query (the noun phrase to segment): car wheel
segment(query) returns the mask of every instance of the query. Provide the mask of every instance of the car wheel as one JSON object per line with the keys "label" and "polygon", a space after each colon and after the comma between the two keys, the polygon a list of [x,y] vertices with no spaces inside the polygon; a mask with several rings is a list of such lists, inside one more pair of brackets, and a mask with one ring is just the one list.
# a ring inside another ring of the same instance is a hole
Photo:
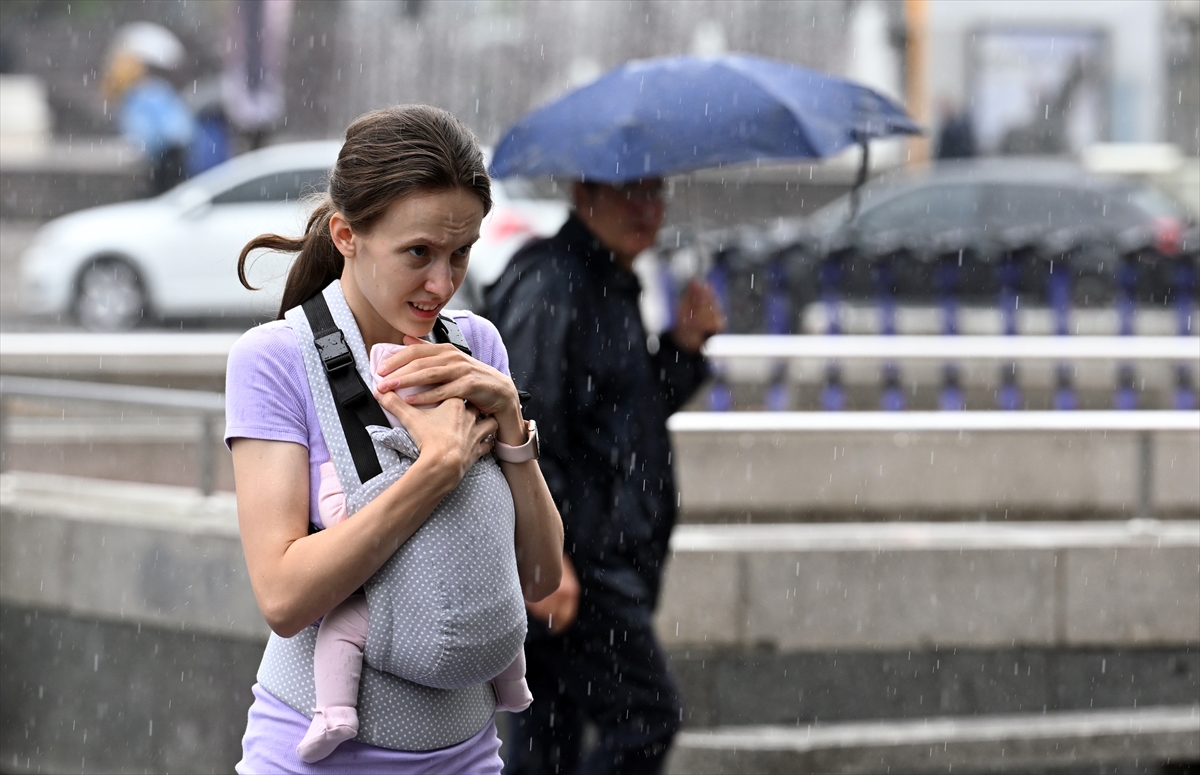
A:
{"label": "car wheel", "polygon": [[74,311],[76,318],[84,328],[94,331],[115,331],[133,329],[144,319],[148,311],[147,299],[143,284],[135,269],[126,262],[115,259],[101,259],[93,262],[83,271],[78,280]]}

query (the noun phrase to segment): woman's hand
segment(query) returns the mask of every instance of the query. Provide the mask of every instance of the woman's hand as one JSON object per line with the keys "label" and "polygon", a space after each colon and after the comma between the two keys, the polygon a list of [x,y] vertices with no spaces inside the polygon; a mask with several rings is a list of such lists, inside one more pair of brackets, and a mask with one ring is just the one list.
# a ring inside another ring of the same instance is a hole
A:
{"label": "woman's hand", "polygon": [[405,349],[383,362],[380,376],[385,377],[376,385],[379,393],[420,385],[436,385],[431,389],[402,399],[412,406],[427,406],[455,399],[467,401],[484,415],[494,416],[497,422],[496,440],[516,447],[526,442],[526,432],[515,385],[511,379],[494,368],[466,354],[449,344],[432,344],[407,335],[404,340]]}
{"label": "woman's hand", "polygon": [[380,376],[386,378],[377,385],[381,391],[424,385],[436,385],[432,389],[406,398],[414,406],[434,404],[452,398],[466,399],[485,415],[497,415],[518,406],[517,392],[512,380],[494,368],[448,344],[432,344],[407,335],[404,340],[405,349],[385,360],[380,370]]}
{"label": "woman's hand", "polygon": [[464,400],[456,398],[426,409],[411,405],[394,391],[396,386],[383,392],[382,385],[373,393],[381,405],[401,421],[420,451],[420,457],[435,465],[448,477],[450,487],[456,486],[473,464],[481,457],[492,451],[499,424],[495,418],[482,415]]}

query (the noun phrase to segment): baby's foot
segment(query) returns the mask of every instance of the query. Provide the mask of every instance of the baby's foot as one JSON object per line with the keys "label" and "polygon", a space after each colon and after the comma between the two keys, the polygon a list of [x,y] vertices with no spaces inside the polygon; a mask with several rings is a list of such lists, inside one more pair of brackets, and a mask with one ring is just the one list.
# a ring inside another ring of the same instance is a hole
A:
{"label": "baby's foot", "polygon": [[529,707],[533,700],[528,684],[523,675],[518,679],[507,679],[497,678],[492,680],[492,685],[497,698],[497,710],[513,712],[520,712]]}
{"label": "baby's foot", "polygon": [[297,754],[305,763],[314,763],[328,757],[343,741],[356,737],[359,727],[356,708],[343,706],[336,706],[317,711],[307,732],[297,748]]}

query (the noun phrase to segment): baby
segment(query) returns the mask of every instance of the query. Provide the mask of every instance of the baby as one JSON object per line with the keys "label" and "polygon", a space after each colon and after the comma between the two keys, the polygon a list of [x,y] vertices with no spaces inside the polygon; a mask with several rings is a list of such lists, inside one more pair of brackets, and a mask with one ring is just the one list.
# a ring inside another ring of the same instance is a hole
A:
{"label": "baby", "polygon": [[[308,764],[327,758],[342,741],[354,738],[358,734],[357,697],[368,628],[366,595],[355,593],[325,615],[319,627],[314,654],[314,674],[316,693],[316,710],[310,727],[297,747],[297,755]],[[523,649],[510,665],[492,680],[499,710],[518,712],[527,708],[533,699],[524,677],[526,665]],[[323,527],[328,528],[347,518],[346,500],[332,460],[320,465],[318,511]],[[382,343],[372,347],[370,355],[371,372],[376,384],[380,379],[377,372],[385,360],[403,349],[403,345]],[[418,386],[399,390],[401,397],[425,391],[433,386]],[[393,428],[401,426],[396,417],[384,411]]]}

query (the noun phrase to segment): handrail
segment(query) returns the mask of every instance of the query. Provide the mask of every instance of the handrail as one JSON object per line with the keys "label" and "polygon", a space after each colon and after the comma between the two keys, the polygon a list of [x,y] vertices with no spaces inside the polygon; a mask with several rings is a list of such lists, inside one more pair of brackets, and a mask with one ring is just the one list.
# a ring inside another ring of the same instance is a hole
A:
{"label": "handrail", "polygon": [[0,375],[0,469],[3,469],[6,419],[4,400],[7,396],[19,396],[149,406],[187,411],[201,415],[201,435],[198,441],[199,488],[204,495],[211,495],[215,488],[215,461],[213,448],[216,441],[216,423],[225,413],[225,395],[216,392],[39,378]]}
{"label": "handrail", "polygon": [[121,333],[41,332],[0,332],[0,353],[6,356],[27,355],[89,355],[112,356],[132,355],[145,356],[170,355],[205,356],[210,355],[227,357],[231,347],[241,336],[242,332],[195,332],[140,331]]}
{"label": "handrail", "polygon": [[724,335],[711,337],[703,348],[706,356],[716,359],[766,358],[791,359],[870,359],[893,360],[925,359],[948,360],[1107,360],[1129,361],[1148,360],[1200,360],[1200,338],[1179,336],[977,336],[773,335]]}
{"label": "handrail", "polygon": [[7,394],[143,405],[221,414],[225,412],[225,397],[223,393],[130,385],[0,375],[0,394]]}
{"label": "handrail", "polygon": [[1025,411],[915,411],[897,412],[875,411],[825,412],[679,412],[668,418],[667,429],[674,433],[753,432],[1099,432],[1200,432],[1200,411],[1162,410],[1124,411]]}
{"label": "handrail", "polygon": [[0,333],[0,371],[54,375],[69,372],[76,374],[114,373],[129,374],[223,374],[231,348],[242,334],[238,332],[194,332],[139,331],[122,333],[10,332]]}
{"label": "handrail", "polygon": [[[993,359],[1000,360],[1042,359],[1057,360],[1177,360],[1200,359],[1200,338],[1181,336],[1013,336],[839,335],[766,335],[724,334],[711,337],[705,347],[705,355],[718,359],[763,358]],[[0,333],[0,355],[4,358],[51,357],[198,357],[224,359],[240,333],[193,333],[139,332],[126,334]]]}

